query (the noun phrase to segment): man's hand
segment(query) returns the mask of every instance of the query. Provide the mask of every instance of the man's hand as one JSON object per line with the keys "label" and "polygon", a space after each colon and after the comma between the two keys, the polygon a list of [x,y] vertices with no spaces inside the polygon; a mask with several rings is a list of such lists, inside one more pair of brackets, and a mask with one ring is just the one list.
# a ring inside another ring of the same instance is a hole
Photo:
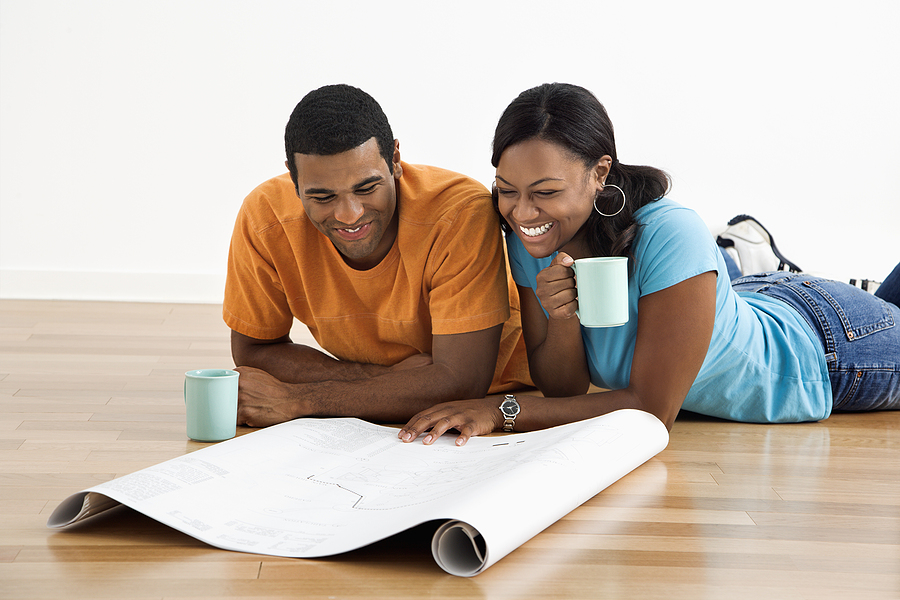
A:
{"label": "man's hand", "polygon": [[291,396],[291,386],[281,381],[259,369],[244,366],[235,369],[240,373],[239,382],[237,424],[252,427],[263,427],[291,420],[303,415],[299,405],[299,400]]}

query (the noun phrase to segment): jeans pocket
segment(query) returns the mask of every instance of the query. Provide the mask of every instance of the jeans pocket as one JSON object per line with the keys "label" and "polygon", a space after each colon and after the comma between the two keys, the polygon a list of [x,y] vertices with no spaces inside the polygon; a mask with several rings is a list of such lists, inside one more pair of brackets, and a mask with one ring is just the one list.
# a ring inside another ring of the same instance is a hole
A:
{"label": "jeans pocket", "polygon": [[[894,327],[895,323],[893,315],[886,302],[858,288],[849,288],[843,284],[827,280],[807,280],[802,282],[803,286],[818,293],[821,298],[830,305],[840,323],[847,340],[852,341],[857,340],[878,332]],[[831,290],[837,291],[841,297],[839,302],[835,297]]]}

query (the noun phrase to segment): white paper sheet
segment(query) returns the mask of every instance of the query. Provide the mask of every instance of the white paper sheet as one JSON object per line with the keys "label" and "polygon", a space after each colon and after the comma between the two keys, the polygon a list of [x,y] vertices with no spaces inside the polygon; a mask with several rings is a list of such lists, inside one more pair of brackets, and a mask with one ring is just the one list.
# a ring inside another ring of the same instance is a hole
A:
{"label": "white paper sheet", "polygon": [[396,428],[375,425],[356,419],[300,419],[263,429],[89,488],[64,500],[51,515],[47,527],[63,528],[121,503],[211,545],[230,550],[289,557],[320,557],[351,551],[428,521],[446,520],[433,537],[432,548],[436,562],[448,573],[465,577],[478,574],[560,518],[664,449],[668,442],[668,433],[661,421],[643,411],[623,410],[584,421],[537,432],[470,439],[464,447],[455,447],[453,435],[445,435],[431,446],[399,441]]}

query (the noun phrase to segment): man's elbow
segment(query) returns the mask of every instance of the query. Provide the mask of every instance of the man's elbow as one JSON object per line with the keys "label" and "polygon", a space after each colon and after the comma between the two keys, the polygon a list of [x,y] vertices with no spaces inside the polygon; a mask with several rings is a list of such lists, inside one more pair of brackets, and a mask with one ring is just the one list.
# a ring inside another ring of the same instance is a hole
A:
{"label": "man's elbow", "polygon": [[234,363],[236,367],[245,366],[252,366],[252,352],[249,345],[243,338],[246,337],[234,331],[231,331],[231,352]]}
{"label": "man's elbow", "polygon": [[231,348],[232,356],[235,366],[246,366],[260,368],[265,370],[264,361],[265,349],[275,343],[284,342],[291,342],[287,336],[274,340],[259,340],[244,335],[232,330],[231,335]]}

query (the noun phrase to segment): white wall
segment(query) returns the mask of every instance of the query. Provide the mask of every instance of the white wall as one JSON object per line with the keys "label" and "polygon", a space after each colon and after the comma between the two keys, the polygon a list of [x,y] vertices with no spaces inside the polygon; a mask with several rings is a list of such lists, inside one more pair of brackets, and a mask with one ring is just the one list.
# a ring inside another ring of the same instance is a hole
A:
{"label": "white wall", "polygon": [[490,142],[494,125],[505,105],[523,89],[547,81],[569,81],[592,89],[606,105],[616,127],[620,160],[663,167],[674,176],[673,198],[696,209],[713,229],[737,213],[750,212],[770,228],[784,253],[804,268],[837,277],[882,278],[900,259],[897,229],[900,122],[897,93],[900,69],[900,1],[745,2],[460,1],[435,4],[419,1],[306,2],[298,0],[107,0],[1,0],[0,5],[0,297],[220,302],[230,230],[241,200],[257,183],[283,171],[283,127],[294,105],[311,88],[342,81],[364,88],[379,100],[391,120],[405,161],[443,165],[491,183]]}

